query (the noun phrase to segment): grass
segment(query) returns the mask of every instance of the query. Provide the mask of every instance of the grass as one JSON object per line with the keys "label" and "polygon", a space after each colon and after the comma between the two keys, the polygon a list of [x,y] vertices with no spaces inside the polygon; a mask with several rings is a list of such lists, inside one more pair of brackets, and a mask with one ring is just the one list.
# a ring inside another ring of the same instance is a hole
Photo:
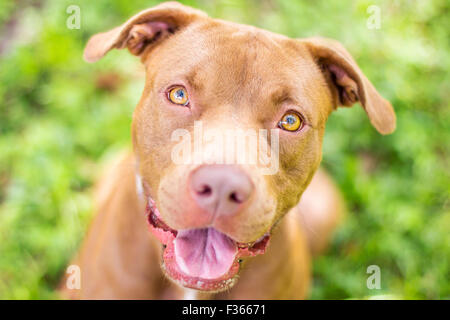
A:
{"label": "grass", "polygon": [[[348,216],[336,234],[329,250],[314,262],[314,283],[310,297],[320,299],[339,299],[381,297],[413,299],[450,299],[449,262],[450,255],[449,164],[450,119],[449,114],[450,26],[448,1],[340,1],[244,0],[202,1],[183,1],[206,11],[212,16],[254,25],[294,37],[320,35],[337,39],[351,52],[367,76],[397,110],[397,132],[389,136],[380,136],[370,125],[361,107],[341,109],[330,117],[324,142],[324,165],[336,180],[347,202]],[[54,290],[71,256],[76,252],[92,213],[92,186],[104,161],[123,148],[129,147],[131,115],[144,85],[138,61],[123,51],[113,52],[98,64],[88,65],[82,61],[82,50],[90,35],[116,26],[140,10],[154,5],[158,1],[75,1],[21,1],[5,0],[0,3],[0,103],[0,299],[55,299]],[[66,8],[73,3],[81,7],[81,29],[66,29]],[[381,272],[381,290],[369,290],[366,285],[367,269],[371,265],[379,265]],[[366,28],[368,6],[374,4],[381,9],[381,29]]]}

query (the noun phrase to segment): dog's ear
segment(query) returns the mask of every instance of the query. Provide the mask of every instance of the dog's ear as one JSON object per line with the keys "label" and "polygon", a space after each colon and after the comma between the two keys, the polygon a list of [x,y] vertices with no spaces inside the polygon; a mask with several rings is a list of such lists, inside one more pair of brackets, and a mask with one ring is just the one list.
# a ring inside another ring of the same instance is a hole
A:
{"label": "dog's ear", "polygon": [[305,44],[322,69],[325,73],[334,96],[337,105],[344,106],[350,106],[359,101],[365,110],[373,126],[382,134],[388,134],[394,132],[396,125],[396,117],[393,109],[390,103],[381,96],[360,69],[352,57],[344,47],[338,42],[334,40],[321,38],[308,38],[300,41]]}
{"label": "dog's ear", "polygon": [[155,43],[180,29],[185,27],[200,17],[206,17],[205,13],[201,11],[182,5],[176,2],[167,2],[143,11],[132,17],[122,25],[106,32],[97,34],[90,38],[84,50],[84,59],[88,62],[94,62],[103,57],[106,53],[115,48],[120,49],[127,47],[132,54],[137,55],[141,55],[148,46]]}

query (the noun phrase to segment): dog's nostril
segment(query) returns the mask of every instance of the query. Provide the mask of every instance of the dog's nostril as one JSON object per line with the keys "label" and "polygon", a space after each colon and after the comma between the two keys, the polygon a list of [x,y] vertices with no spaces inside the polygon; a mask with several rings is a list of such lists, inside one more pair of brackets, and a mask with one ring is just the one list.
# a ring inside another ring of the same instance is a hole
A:
{"label": "dog's nostril", "polygon": [[247,203],[254,189],[253,184],[249,177],[239,167],[226,165],[205,165],[198,168],[189,175],[188,187],[191,195],[192,204],[208,213],[213,214],[217,216],[222,215],[230,215],[245,210],[243,204]]}
{"label": "dog's nostril", "polygon": [[208,185],[202,185],[197,192],[198,195],[207,196],[211,195],[212,194],[212,190],[210,186]]}
{"label": "dog's nostril", "polygon": [[239,197],[238,193],[234,192],[233,192],[229,195],[229,199],[233,202],[238,203],[242,203],[243,201],[244,200]]}

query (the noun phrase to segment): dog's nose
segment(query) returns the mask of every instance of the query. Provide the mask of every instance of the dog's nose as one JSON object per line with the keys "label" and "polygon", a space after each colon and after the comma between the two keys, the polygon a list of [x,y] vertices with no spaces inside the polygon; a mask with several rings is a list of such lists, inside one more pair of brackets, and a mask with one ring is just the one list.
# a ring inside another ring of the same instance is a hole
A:
{"label": "dog's nose", "polygon": [[198,206],[205,210],[212,215],[229,215],[237,213],[249,199],[253,191],[253,185],[250,179],[242,170],[235,166],[231,165],[206,165],[199,168],[192,173],[190,179],[190,186],[192,195]]}

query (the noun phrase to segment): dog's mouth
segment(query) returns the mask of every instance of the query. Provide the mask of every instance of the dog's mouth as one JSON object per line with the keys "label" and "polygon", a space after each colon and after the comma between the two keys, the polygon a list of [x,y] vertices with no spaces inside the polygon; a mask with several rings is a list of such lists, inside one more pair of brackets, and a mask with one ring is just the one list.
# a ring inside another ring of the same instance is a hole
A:
{"label": "dog's mouth", "polygon": [[160,215],[154,201],[150,199],[146,209],[151,232],[156,236],[163,245],[163,269],[167,276],[183,286],[204,291],[222,291],[231,288],[236,282],[240,266],[241,258],[255,255],[264,254],[270,238],[270,233],[266,234],[253,243],[241,243],[236,241],[212,227],[200,229],[174,230],[165,224]]}

